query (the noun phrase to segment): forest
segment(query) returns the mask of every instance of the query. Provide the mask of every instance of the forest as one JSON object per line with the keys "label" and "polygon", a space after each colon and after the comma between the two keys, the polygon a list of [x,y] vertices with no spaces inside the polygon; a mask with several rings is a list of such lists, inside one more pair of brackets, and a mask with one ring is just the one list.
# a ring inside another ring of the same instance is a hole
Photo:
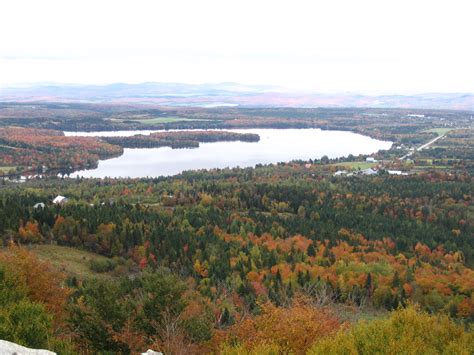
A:
{"label": "forest", "polygon": [[[436,322],[439,333],[452,340],[437,345],[432,338],[424,340],[437,354],[456,348],[455,353],[469,353],[473,346],[473,334],[469,329],[474,319],[474,208],[472,203],[473,181],[468,173],[450,174],[439,170],[410,176],[389,176],[340,178],[308,171],[303,164],[295,163],[186,173],[174,177],[130,180],[53,179],[32,181],[21,185],[5,182],[0,191],[0,233],[7,251],[1,255],[8,262],[0,262],[7,269],[15,265],[15,272],[28,273],[30,263],[38,263],[44,269],[45,277],[64,293],[59,300],[39,299],[28,275],[19,278],[26,285],[15,285],[26,292],[22,299],[41,309],[49,325],[42,339],[30,340],[15,333],[15,341],[34,346],[48,346],[60,351],[133,353],[151,347],[170,353],[202,352],[247,353],[325,353],[329,347],[339,354],[355,347],[382,346],[385,332],[392,334],[392,327],[414,327],[413,322],[423,327]],[[74,249],[90,253],[87,274],[70,271],[65,261],[58,270],[49,263],[55,260],[36,252],[40,245],[62,248],[59,258]],[[405,332],[403,342],[409,343],[424,331],[415,327]],[[71,199],[65,205],[55,205],[51,201],[58,193]],[[360,344],[368,336],[380,339],[380,343]],[[315,164],[315,169],[326,170],[329,165]],[[58,271],[62,277],[50,275]],[[5,276],[5,283],[14,282]]]}
{"label": "forest", "polygon": [[122,147],[109,144],[101,140],[94,137],[66,137],[63,132],[55,130],[14,127],[0,128],[0,172],[4,172],[7,174],[13,174],[23,172],[44,173],[50,170],[57,170],[72,171],[79,168],[89,168],[97,166],[98,160],[120,155],[123,151]]}
{"label": "forest", "polygon": [[[11,177],[0,180],[0,338],[30,347],[50,349],[60,354],[135,354],[151,349],[168,354],[399,354],[474,354],[474,208],[473,201],[474,137],[470,115],[460,111],[378,109],[179,108],[96,104],[38,104],[4,103],[0,105],[0,172],[17,174],[32,170],[37,176],[23,181]],[[242,168],[185,171],[177,176],[134,179],[73,179],[63,175],[77,168],[94,167],[99,160],[121,155],[124,148],[169,146],[173,148],[197,147],[199,143],[227,140],[259,141],[259,135],[217,131],[160,132],[145,136],[99,138],[66,136],[62,130],[146,129],[268,127],[277,128],[294,127],[350,130],[395,142],[391,149],[367,156],[327,157]],[[436,137],[440,138],[426,149],[418,148]],[[363,175],[365,168],[374,168],[375,175]]]}
{"label": "forest", "polygon": [[123,148],[150,148],[167,146],[174,149],[185,148],[198,148],[200,142],[235,141],[257,142],[260,138],[257,134],[248,134],[223,131],[177,131],[153,133],[149,135],[139,135],[128,137],[93,137],[65,136],[63,132],[55,130],[15,127],[0,128],[0,171],[1,175],[15,176],[21,173],[30,174],[36,173],[41,174],[71,173],[75,170],[97,167],[99,159],[108,159],[123,154]]}
{"label": "forest", "polygon": [[179,148],[194,148],[199,147],[199,142],[235,141],[258,142],[260,138],[257,134],[243,133],[239,133],[224,131],[217,131],[208,130],[204,131],[177,131],[152,133],[149,135],[138,135],[126,137],[106,137],[102,139],[111,144],[118,145],[124,148],[151,148],[168,146],[174,149]]}

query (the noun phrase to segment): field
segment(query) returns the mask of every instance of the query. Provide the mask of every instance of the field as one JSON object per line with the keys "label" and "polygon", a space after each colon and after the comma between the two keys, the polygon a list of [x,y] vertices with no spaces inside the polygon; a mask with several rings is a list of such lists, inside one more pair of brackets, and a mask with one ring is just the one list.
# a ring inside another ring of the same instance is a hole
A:
{"label": "field", "polygon": [[99,273],[93,272],[90,268],[90,261],[93,260],[104,261],[110,258],[104,256],[74,248],[55,245],[31,245],[29,248],[39,259],[50,262],[53,266],[71,276],[74,276],[80,278],[101,277],[111,277],[111,273]]}
{"label": "field", "polygon": [[17,167],[13,166],[0,166],[0,173],[8,173],[10,171],[15,169]]}
{"label": "field", "polygon": [[332,164],[331,165],[339,167],[343,167],[349,169],[355,170],[362,169],[360,170],[371,168],[377,165],[377,163],[362,161],[357,161],[353,162],[344,162]]}
{"label": "field", "polygon": [[181,117],[159,117],[155,118],[151,118],[135,120],[143,124],[149,124],[147,125],[166,123],[184,122],[187,121],[206,121],[208,120],[193,119]]}
{"label": "field", "polygon": [[449,132],[450,131],[452,131],[452,128],[434,128],[426,130],[423,132],[435,133],[439,136],[443,135]]}
{"label": "field", "polygon": [[146,125],[154,125],[174,123],[187,122],[203,122],[210,121],[206,119],[190,118],[176,116],[172,116],[158,117],[151,115],[144,114],[142,115],[132,115],[124,117],[125,118],[119,117],[110,118],[107,120],[111,122],[122,123],[129,123],[134,122]]}

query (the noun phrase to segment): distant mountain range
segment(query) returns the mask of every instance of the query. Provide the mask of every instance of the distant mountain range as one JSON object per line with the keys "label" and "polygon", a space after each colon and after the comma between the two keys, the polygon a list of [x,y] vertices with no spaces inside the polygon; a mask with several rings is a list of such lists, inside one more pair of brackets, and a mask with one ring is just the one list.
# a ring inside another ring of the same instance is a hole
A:
{"label": "distant mountain range", "polygon": [[290,91],[274,86],[244,85],[235,83],[199,84],[163,83],[150,82],[139,84],[126,84],[120,83],[105,85],[58,84],[52,83],[16,86],[0,88],[0,101],[47,102],[91,102],[155,104],[173,106],[201,106],[205,107],[228,106],[263,107],[341,107],[416,108],[449,109],[474,111],[474,94],[466,93],[435,93],[404,95],[367,95],[347,93],[341,94],[325,94]]}

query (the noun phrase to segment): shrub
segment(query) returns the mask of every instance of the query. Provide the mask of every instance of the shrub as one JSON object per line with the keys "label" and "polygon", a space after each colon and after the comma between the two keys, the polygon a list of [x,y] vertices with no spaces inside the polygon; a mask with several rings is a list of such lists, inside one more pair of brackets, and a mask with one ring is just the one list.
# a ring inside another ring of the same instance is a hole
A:
{"label": "shrub", "polygon": [[240,345],[235,349],[245,349],[250,353],[254,353],[258,347],[272,345],[271,350],[275,346],[284,353],[289,353],[304,354],[311,346],[314,342],[338,330],[341,324],[337,318],[328,310],[314,307],[303,299],[297,299],[292,306],[288,308],[282,307],[277,307],[270,303],[262,305],[262,313],[252,318],[246,318],[233,326],[226,333],[226,343]]}
{"label": "shrub", "polygon": [[90,269],[95,272],[99,273],[103,273],[112,271],[115,269],[116,265],[115,261],[110,259],[91,259],[89,265]]}
{"label": "shrub", "polygon": [[0,310],[0,338],[8,340],[25,346],[37,348],[44,348],[48,346],[48,337],[50,333],[51,323],[52,317],[47,314],[43,306],[37,303],[33,303],[23,298],[19,303],[12,304],[7,308]]}
{"label": "shrub", "polygon": [[326,354],[414,354],[474,354],[474,333],[466,331],[461,325],[457,325],[446,316],[432,316],[418,310],[412,306],[407,308],[393,311],[389,319],[381,319],[370,322],[362,322],[347,330],[341,330],[334,336],[330,336],[316,343],[308,353],[313,355]]}

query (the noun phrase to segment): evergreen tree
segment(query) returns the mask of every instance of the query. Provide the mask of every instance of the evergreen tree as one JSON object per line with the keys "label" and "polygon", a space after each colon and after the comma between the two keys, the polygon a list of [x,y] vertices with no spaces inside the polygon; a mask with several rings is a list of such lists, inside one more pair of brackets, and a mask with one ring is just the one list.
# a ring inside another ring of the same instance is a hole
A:
{"label": "evergreen tree", "polygon": [[307,255],[311,257],[317,256],[316,255],[316,250],[314,246],[314,243],[311,243],[308,247],[307,251]]}
{"label": "evergreen tree", "polygon": [[366,290],[366,294],[370,297],[372,293],[372,277],[370,271],[367,275],[366,281],[365,282],[364,289]]}

